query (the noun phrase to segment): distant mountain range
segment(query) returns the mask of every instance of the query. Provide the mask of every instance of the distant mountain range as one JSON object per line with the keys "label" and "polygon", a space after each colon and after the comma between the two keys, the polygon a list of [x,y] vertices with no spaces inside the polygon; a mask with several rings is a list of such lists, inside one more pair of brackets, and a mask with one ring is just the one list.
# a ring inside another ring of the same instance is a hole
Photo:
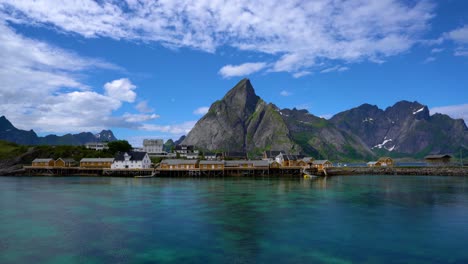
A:
{"label": "distant mountain range", "polygon": [[[271,103],[267,103],[258,96],[248,79],[243,79],[221,99],[212,104],[207,114],[201,118],[187,136],[175,141],[170,140],[165,143],[164,150],[169,151],[178,144],[194,145],[202,150],[230,152],[246,152],[252,157],[258,156],[264,151],[273,150],[310,155],[318,159],[324,159],[348,161],[357,160],[370,160],[383,155],[395,157],[409,157],[420,158],[429,154],[457,154],[463,151],[467,156],[468,148],[468,129],[463,119],[453,119],[446,115],[440,114],[430,115],[428,107],[417,102],[401,101],[383,110],[374,105],[366,104],[337,114],[329,120],[315,116],[306,110],[290,109],[281,109]],[[97,134],[86,132],[61,136],[51,135],[39,138],[33,130],[27,131],[15,128],[3,115],[0,119],[0,139],[25,145],[79,145],[95,141],[112,141],[116,140],[111,130],[104,130]]]}
{"label": "distant mountain range", "polygon": [[27,131],[18,129],[12,125],[12,123],[3,115],[0,119],[0,140],[3,140],[23,145],[83,145],[89,142],[96,142],[113,141],[117,140],[111,130],[103,130],[99,133],[95,134],[88,132],[84,132],[77,134],[67,134],[62,136],[50,135],[44,137],[40,137],[32,130]]}
{"label": "distant mountain range", "polygon": [[446,115],[440,114],[430,115],[427,107],[417,102],[401,101],[384,110],[372,105],[366,104],[337,114],[329,120],[312,115],[307,110],[287,109],[280,109],[273,104],[267,103],[257,96],[249,80],[244,78],[221,99],[212,104],[207,114],[201,118],[183,141],[182,144],[193,145],[211,151],[227,151],[246,152],[254,156],[265,150],[282,150],[294,153],[303,153],[319,158],[338,160],[369,160],[381,155],[388,155],[396,157],[421,157],[428,154],[457,153],[460,149],[467,150],[468,142],[468,129],[463,119],[453,119]]}

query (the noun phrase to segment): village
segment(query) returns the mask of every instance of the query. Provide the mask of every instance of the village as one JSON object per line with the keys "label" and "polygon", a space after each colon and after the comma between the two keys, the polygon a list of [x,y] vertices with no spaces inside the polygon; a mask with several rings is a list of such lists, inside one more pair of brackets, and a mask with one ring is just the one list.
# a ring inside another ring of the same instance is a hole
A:
{"label": "village", "polygon": [[[265,176],[271,175],[286,176],[328,176],[327,171],[342,164],[335,164],[328,160],[317,160],[312,157],[301,155],[290,154],[284,151],[264,151],[261,156],[254,159],[249,159],[246,153],[232,152],[204,152],[197,150],[195,146],[185,145],[176,145],[171,153],[163,151],[163,139],[144,139],[142,148],[137,148],[127,152],[118,152],[114,158],[83,158],[78,161],[70,158],[62,157],[57,159],[47,158],[37,158],[33,160],[31,166],[23,166],[28,175],[93,175],[139,177],[168,176],[174,176],[178,177],[189,176]],[[451,155],[432,155],[425,157],[426,162],[434,166],[443,166],[451,163]],[[396,167],[395,161],[389,157],[382,157],[375,161],[367,162],[366,166],[370,168],[387,167]],[[107,148],[107,144],[100,142],[86,143],[86,148],[101,152]],[[151,159],[159,161],[154,164]]]}

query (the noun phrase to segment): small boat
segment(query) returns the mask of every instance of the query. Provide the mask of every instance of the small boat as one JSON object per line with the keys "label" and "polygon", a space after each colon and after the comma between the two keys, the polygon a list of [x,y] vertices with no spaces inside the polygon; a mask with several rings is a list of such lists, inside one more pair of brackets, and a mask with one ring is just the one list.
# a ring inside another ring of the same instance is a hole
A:
{"label": "small boat", "polygon": [[155,176],[155,175],[154,171],[151,175],[139,175],[133,177],[135,178],[151,178]]}
{"label": "small boat", "polygon": [[304,179],[308,179],[317,178],[318,176],[310,174],[305,170],[307,169],[303,169],[303,175]]}

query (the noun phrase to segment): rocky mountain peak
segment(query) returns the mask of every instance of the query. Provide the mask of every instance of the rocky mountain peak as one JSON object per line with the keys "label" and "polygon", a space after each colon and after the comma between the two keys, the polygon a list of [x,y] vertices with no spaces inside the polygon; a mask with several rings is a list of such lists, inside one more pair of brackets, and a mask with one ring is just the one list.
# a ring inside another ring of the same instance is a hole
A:
{"label": "rocky mountain peak", "polygon": [[249,115],[254,112],[257,104],[260,99],[256,94],[250,82],[250,80],[245,78],[239,82],[223,97],[222,102],[229,108],[233,109],[237,109],[237,114],[239,117],[245,115]]}
{"label": "rocky mountain peak", "polygon": [[412,119],[413,118],[420,120],[425,119],[423,120],[428,120],[430,116],[429,110],[427,106],[423,105],[416,101],[411,102],[404,100],[398,102],[392,106],[387,108],[385,112],[388,117],[394,120],[403,120],[408,118]]}

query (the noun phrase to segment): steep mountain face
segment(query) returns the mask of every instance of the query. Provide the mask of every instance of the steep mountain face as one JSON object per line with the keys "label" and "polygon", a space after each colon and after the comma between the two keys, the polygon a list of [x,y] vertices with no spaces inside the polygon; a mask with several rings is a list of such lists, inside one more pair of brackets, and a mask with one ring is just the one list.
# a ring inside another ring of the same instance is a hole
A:
{"label": "steep mountain face", "polygon": [[281,150],[293,153],[302,153],[312,155],[318,158],[337,159],[357,159],[372,158],[374,154],[370,150],[359,138],[345,131],[341,131],[325,119],[319,118],[303,110],[280,109],[272,104],[268,104],[257,96],[249,80],[244,79],[228,92],[223,99],[214,103],[207,114],[196,124],[183,143],[197,146],[209,150],[240,151],[252,154],[258,154],[265,150]]}
{"label": "steep mountain face", "polygon": [[425,106],[417,102],[401,101],[383,111],[376,106],[365,104],[347,111],[342,112],[332,117],[330,121],[340,129],[356,135],[364,141],[368,147],[378,152],[397,153],[416,155],[422,156],[431,153],[451,153],[462,147],[466,148],[468,145],[468,130],[463,120],[456,120],[441,114],[437,114],[430,116],[429,109]]}
{"label": "steep mountain face", "polygon": [[207,114],[201,118],[183,141],[182,144],[194,145],[208,150],[246,152],[260,152],[265,149],[278,150],[283,150],[292,152],[296,152],[300,151],[300,147],[291,140],[288,128],[274,105],[266,103],[257,96],[249,80],[243,79],[225,95],[223,99],[215,102],[210,108]]}
{"label": "steep mountain face", "polygon": [[305,153],[321,159],[339,159],[343,160],[350,159],[359,159],[366,160],[374,158],[374,154],[360,138],[349,132],[339,129],[334,125],[325,119],[310,114],[307,110],[287,109],[282,109],[280,113],[288,128],[292,138],[297,144],[301,146]]}
{"label": "steep mountain face", "polygon": [[113,141],[117,140],[114,135],[112,131],[108,130],[104,130],[97,134],[93,134],[89,132],[84,132],[77,134],[67,134],[62,136],[50,135],[43,137],[38,137],[36,133],[32,130],[28,131],[18,129],[11,124],[3,115],[0,119],[0,139],[12,142],[23,145],[83,145],[89,142],[94,142]]}
{"label": "steep mountain face", "polygon": [[0,139],[19,144],[26,145],[34,145],[38,143],[38,137],[36,133],[32,130],[28,131],[22,130],[20,130],[13,126],[9,120],[4,116],[0,116]]}

